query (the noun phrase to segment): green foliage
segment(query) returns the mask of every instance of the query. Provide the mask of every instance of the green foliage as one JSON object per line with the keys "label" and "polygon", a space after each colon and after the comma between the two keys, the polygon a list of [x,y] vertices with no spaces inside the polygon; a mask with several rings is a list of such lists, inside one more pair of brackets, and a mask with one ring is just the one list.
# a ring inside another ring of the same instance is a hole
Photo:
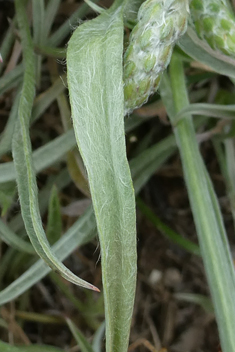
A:
{"label": "green foliage", "polygon": [[[208,91],[207,87],[194,92],[190,89],[195,83],[208,82],[221,73],[235,83],[235,16],[227,0],[184,0],[138,1],[116,0],[109,10],[103,9],[90,1],[86,2],[101,15],[80,25],[74,32],[66,48],[61,46],[71,31],[71,25],[77,25],[79,18],[87,15],[88,5],[84,4],[58,28],[54,30],[54,21],[62,0],[15,0],[16,15],[2,41],[0,61],[0,74],[5,69],[16,35],[22,46],[22,62],[0,77],[0,95],[12,94],[12,107],[0,141],[0,156],[4,162],[0,164],[0,203],[2,210],[0,222],[0,237],[4,244],[0,266],[0,305],[9,302],[24,294],[17,303],[24,305],[29,296],[29,289],[53,269],[73,283],[86,288],[97,290],[95,286],[77,277],[61,263],[78,247],[95,239],[98,230],[101,255],[105,318],[106,352],[127,352],[136,287],[137,260],[136,251],[136,221],[134,191],[137,195],[152,175],[163,166],[178,149],[181,157],[184,178],[197,231],[200,248],[164,224],[143,201],[137,199],[137,205],[146,218],[172,242],[190,252],[202,256],[212,299],[196,294],[177,293],[176,298],[201,305],[207,311],[215,313],[223,352],[231,352],[235,344],[235,280],[234,267],[218,201],[199,149],[196,133],[197,127],[205,124],[211,117],[227,120],[221,128],[219,137],[212,140],[226,186],[232,214],[235,223],[234,186],[235,165],[234,128],[235,107],[232,99],[221,99],[208,103],[204,96]],[[87,352],[100,352],[104,333],[103,314],[103,295],[92,305],[93,293],[89,290],[84,303],[56,273],[51,272],[50,279],[61,291],[88,327],[95,332],[92,346],[81,330],[68,318],[67,323],[80,349]],[[133,115],[124,122],[124,115],[143,105],[159,86],[160,100],[152,96],[154,108],[164,105],[174,132],[157,143],[152,145],[152,131],[146,135],[132,155],[132,146],[127,150],[133,158],[127,163],[125,135],[139,126],[145,119]],[[72,181],[84,195],[92,198],[93,205],[62,234],[65,223],[61,213],[59,192]],[[55,130],[62,134],[51,140],[50,133],[42,133],[43,146],[38,147],[34,137],[38,135],[36,122],[55,100],[57,101],[64,131],[60,125]],[[36,351],[61,352],[56,348],[49,346],[13,346],[0,341],[0,350],[4,352]],[[51,57],[64,58],[67,50],[67,74],[71,112],[66,92],[66,74],[60,78]],[[50,176],[44,173],[43,187],[38,192],[36,175],[53,166]],[[190,90],[185,82],[184,68],[193,70],[196,61],[200,71],[188,79]],[[51,86],[44,87],[44,58],[48,59]],[[27,3],[32,4],[32,32],[27,15]],[[126,38],[127,50],[123,49],[125,27],[134,28]],[[12,209],[17,206],[16,197],[17,190],[22,212],[16,215]],[[7,323],[1,318],[1,327],[7,329]],[[170,62],[170,77],[165,71]],[[6,286],[12,276],[16,280]],[[193,122],[192,115],[201,117]],[[209,74],[202,70],[214,71]],[[27,234],[31,242],[24,238]]]}
{"label": "green foliage", "polygon": [[[136,274],[136,227],[134,193],[125,151],[125,140],[123,115],[124,99],[122,85],[123,19],[122,8],[103,13],[97,18],[78,27],[69,42],[67,58],[68,76],[68,81],[73,122],[77,143],[87,171],[90,188],[96,219],[101,249],[102,271],[106,320],[106,351],[126,351],[128,344],[130,326],[135,294]],[[91,54],[95,52],[95,57]]]}
{"label": "green foliage", "polygon": [[190,23],[197,33],[199,37],[204,40],[209,44],[212,49],[221,51],[223,53],[230,56],[230,55],[235,56],[235,17],[232,11],[231,11],[223,0],[192,0],[190,3],[191,18]]}
{"label": "green foliage", "polygon": [[170,62],[172,51],[176,42],[185,32],[187,28],[188,10],[188,5],[186,0],[169,0],[165,1],[147,0],[141,6],[138,12],[137,23],[130,36],[130,42],[124,57],[124,80],[125,86],[124,90],[125,98],[125,109],[127,113],[140,106],[147,101],[148,97],[155,92],[159,86],[161,74],[166,68]]}

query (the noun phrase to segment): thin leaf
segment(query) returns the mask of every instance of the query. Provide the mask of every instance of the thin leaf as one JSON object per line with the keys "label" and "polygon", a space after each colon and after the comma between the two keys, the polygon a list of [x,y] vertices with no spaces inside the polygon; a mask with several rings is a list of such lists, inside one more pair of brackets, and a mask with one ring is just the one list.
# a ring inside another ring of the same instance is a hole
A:
{"label": "thin leaf", "polygon": [[[32,157],[35,171],[37,173],[43,170],[54,163],[58,161],[72,148],[76,145],[76,142],[73,130],[71,130],[56,138],[52,141],[41,147],[32,153]],[[16,178],[16,174],[14,164],[13,162],[7,162],[9,163],[0,164],[0,183],[3,183],[15,180]]]}
{"label": "thin leaf", "polygon": [[62,0],[49,0],[47,6],[46,6],[44,22],[44,34],[43,32],[44,38],[47,38],[49,34],[54,21],[55,17],[60,5],[61,1]]}
{"label": "thin leaf", "polygon": [[[88,242],[95,237],[96,231],[96,225],[94,216],[91,206],[86,212],[83,217],[76,221],[71,227],[52,248],[53,251],[59,260],[63,261],[66,258],[72,253],[77,246],[82,245]],[[39,260],[29,268],[26,272],[13,282],[10,285],[0,292],[0,305],[1,305],[14,299],[20,295],[24,292],[29,288],[39,281],[51,271],[50,267],[47,266],[43,260]]]}
{"label": "thin leaf", "polygon": [[53,186],[50,197],[48,213],[47,229],[46,232],[49,243],[52,245],[59,240],[60,237],[62,232],[62,222],[60,204],[58,193],[56,186]]}
{"label": "thin leaf", "polygon": [[[67,186],[71,181],[67,169],[63,169],[57,176],[53,176],[53,175],[48,178],[48,182],[46,184],[39,192],[39,203],[40,213],[42,217],[45,213],[48,207],[50,193],[53,185],[56,185],[57,189],[60,190]],[[16,232],[23,229],[24,225],[22,217],[20,213],[19,213],[10,220],[9,225],[14,232]]]}
{"label": "thin leaf", "polygon": [[[37,45],[42,45],[44,40],[44,24],[45,14],[44,1],[32,0],[33,18],[33,34],[34,44]],[[42,59],[40,55],[36,55],[36,81],[38,85],[39,86],[40,86],[41,76],[41,67]]]}
{"label": "thin leaf", "polygon": [[205,42],[200,40],[195,32],[189,27],[187,33],[182,37],[178,43],[179,47],[187,54],[196,60],[207,66],[218,73],[231,77],[235,78],[235,61],[234,59],[220,53],[211,49]]}
{"label": "thin leaf", "polygon": [[174,294],[174,296],[176,299],[191,303],[200,305],[207,313],[214,313],[214,310],[213,305],[210,298],[207,297],[203,295],[198,294],[186,293],[176,293],[178,294]]}
{"label": "thin leaf", "polygon": [[96,331],[93,340],[92,347],[94,352],[100,352],[102,351],[103,343],[105,332],[105,320]]}
{"label": "thin leaf", "polygon": [[227,105],[211,104],[201,103],[197,103],[195,104],[189,104],[191,105],[185,107],[179,112],[175,118],[175,124],[176,124],[187,115],[191,114],[194,115],[202,115],[212,117],[228,119],[235,119],[235,105]]}
{"label": "thin leaf", "polygon": [[136,234],[134,194],[128,165],[126,157],[124,128],[124,104],[122,74],[123,36],[123,26],[122,13],[120,8],[102,14],[94,20],[85,23],[77,28],[69,42],[67,56],[68,82],[72,112],[73,124],[78,145],[87,170],[89,182],[97,224],[101,249],[102,271],[105,304],[106,324],[106,352],[126,351],[129,341],[129,332],[135,294],[136,276]]}
{"label": "thin leaf", "polygon": [[72,332],[73,336],[75,339],[77,343],[80,348],[81,352],[93,352],[93,350],[91,346],[85,337],[81,332],[70,319],[67,318],[66,321],[71,332]]}
{"label": "thin leaf", "polygon": [[141,211],[152,224],[168,238],[179,246],[183,248],[187,251],[197,255],[200,255],[200,251],[199,246],[188,240],[184,238],[166,225],[153,213],[149,207],[147,207],[145,203],[139,198],[137,201],[137,205],[140,209]]}
{"label": "thin leaf", "polygon": [[59,261],[52,251],[49,244],[42,225],[39,208],[38,201],[37,187],[35,173],[33,167],[31,146],[29,132],[29,124],[31,112],[33,104],[35,88],[35,68],[33,48],[33,44],[30,35],[30,30],[27,21],[27,17],[23,6],[21,0],[16,0],[15,4],[18,22],[22,40],[23,52],[25,66],[23,86],[19,107],[19,118],[14,135],[12,148],[16,171],[16,175],[22,214],[24,221],[26,230],[31,242],[39,256],[54,270],[57,270],[63,277],[77,285],[97,291],[99,291],[97,288],[81,279],[76,276]]}
{"label": "thin leaf", "polygon": [[19,86],[20,82],[22,81],[23,67],[22,65],[18,65],[12,70],[8,73],[2,77],[0,79],[0,96],[10,89],[16,86]]}
{"label": "thin leaf", "polygon": [[0,146],[0,156],[1,156],[11,150],[12,139],[14,131],[15,125],[16,119],[17,121],[17,116],[19,104],[20,95],[20,91],[18,91],[14,100],[12,108],[5,128],[2,134],[1,133]]}
{"label": "thin leaf", "polygon": [[[202,255],[214,306],[221,340],[222,347],[224,352],[231,352],[235,343],[235,337],[234,333],[235,327],[235,274],[231,255],[222,220],[221,214],[212,184],[206,171],[199,151],[191,116],[186,116],[174,129],[182,160],[184,173],[199,240]],[[178,57],[173,56],[170,67],[171,79],[176,112],[189,105],[182,63]],[[171,119],[173,125],[175,118]]]}
{"label": "thin leaf", "polygon": [[[0,52],[1,52],[2,61],[5,62],[10,52],[14,42],[14,37],[15,39],[13,28],[15,24],[15,18],[14,18],[11,23],[11,24],[8,29],[1,44],[1,48]],[[2,73],[4,65],[0,62],[0,74]]]}
{"label": "thin leaf", "polygon": [[17,235],[0,219],[0,238],[6,243],[16,249],[30,254],[35,254],[35,252],[31,244],[23,240]]}
{"label": "thin leaf", "polygon": [[50,346],[42,345],[38,345],[20,346],[13,346],[4,342],[0,341],[0,348],[1,352],[43,352],[64,352],[64,351],[58,348]]}
{"label": "thin leaf", "polygon": [[[76,26],[79,24],[79,20],[85,17],[89,11],[90,9],[88,5],[84,3],[72,14],[68,20],[63,23],[51,36],[48,41],[48,44],[52,46],[56,46],[60,44],[71,32],[71,28],[72,26]],[[94,3],[98,1],[93,1]]]}

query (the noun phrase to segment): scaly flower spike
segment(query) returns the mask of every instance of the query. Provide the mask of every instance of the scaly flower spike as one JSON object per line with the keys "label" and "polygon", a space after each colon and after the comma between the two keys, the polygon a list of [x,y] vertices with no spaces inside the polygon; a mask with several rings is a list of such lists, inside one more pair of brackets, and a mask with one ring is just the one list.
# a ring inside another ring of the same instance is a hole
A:
{"label": "scaly flower spike", "polygon": [[134,109],[141,106],[147,101],[148,97],[156,91],[160,83],[161,73],[165,70],[169,63],[171,58],[173,48],[176,42],[185,32],[187,28],[187,24],[189,9],[187,0],[147,0],[140,7],[137,18],[138,22],[132,31],[130,38],[130,43],[126,51],[124,58],[124,83],[125,105],[125,112],[129,113]]}

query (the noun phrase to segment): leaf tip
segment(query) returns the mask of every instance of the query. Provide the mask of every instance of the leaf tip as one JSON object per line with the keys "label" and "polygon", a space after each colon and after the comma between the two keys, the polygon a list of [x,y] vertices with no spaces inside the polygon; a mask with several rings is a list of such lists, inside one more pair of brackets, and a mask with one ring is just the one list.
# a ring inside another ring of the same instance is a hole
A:
{"label": "leaf tip", "polygon": [[96,286],[92,285],[90,285],[90,289],[96,292],[100,292],[100,291]]}

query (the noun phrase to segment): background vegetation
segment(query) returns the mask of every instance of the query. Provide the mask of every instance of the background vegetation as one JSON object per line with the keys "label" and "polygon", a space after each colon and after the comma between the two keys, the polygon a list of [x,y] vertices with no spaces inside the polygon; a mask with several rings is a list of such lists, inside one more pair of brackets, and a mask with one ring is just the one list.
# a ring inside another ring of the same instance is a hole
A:
{"label": "background vegetation", "polygon": [[[216,351],[230,352],[234,349],[235,309],[234,303],[235,287],[233,260],[234,244],[234,181],[235,177],[234,120],[235,113],[234,98],[235,61],[232,54],[212,49],[196,36],[192,23],[185,35],[177,43],[168,69],[162,77],[158,92],[151,96],[147,104],[131,112],[134,106],[127,105],[129,115],[124,118],[124,102],[122,80],[122,54],[128,45],[131,31],[136,22],[136,14],[140,3],[116,1],[113,6],[108,2],[86,4],[73,0],[0,1],[0,49],[3,61],[0,65],[0,129],[0,201],[1,209],[0,230],[1,246],[0,269],[0,314],[0,352],[14,352],[105,351],[104,333],[106,316],[106,351],[125,351],[129,342],[129,327],[131,323],[129,351],[207,352]],[[137,238],[135,231],[135,205],[131,177],[136,194],[137,225]],[[135,296],[136,246],[138,261],[138,278]],[[220,2],[228,6],[229,13],[233,16],[233,3]],[[70,40],[73,31],[83,21]],[[126,159],[126,152],[131,172],[131,176]],[[98,117],[94,124],[92,116]],[[95,213],[91,205],[91,194]],[[133,316],[132,305],[135,298]]]}

